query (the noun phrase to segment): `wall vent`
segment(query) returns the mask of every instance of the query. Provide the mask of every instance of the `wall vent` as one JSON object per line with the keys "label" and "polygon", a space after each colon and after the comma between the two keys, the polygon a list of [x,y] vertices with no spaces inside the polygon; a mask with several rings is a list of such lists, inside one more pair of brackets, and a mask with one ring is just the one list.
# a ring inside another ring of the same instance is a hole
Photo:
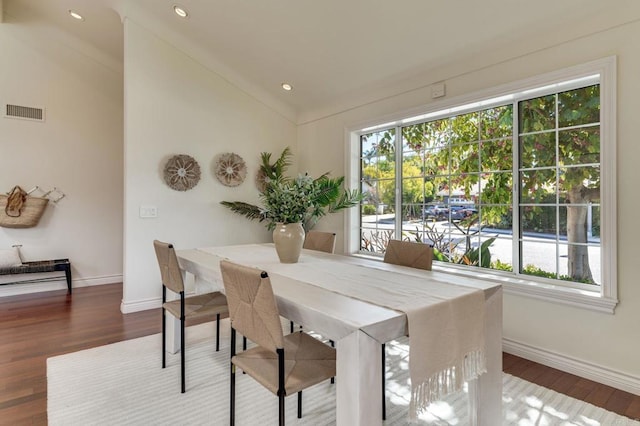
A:
{"label": "wall vent", "polygon": [[9,104],[5,104],[5,118],[15,118],[36,121],[44,121],[44,108],[30,107]]}

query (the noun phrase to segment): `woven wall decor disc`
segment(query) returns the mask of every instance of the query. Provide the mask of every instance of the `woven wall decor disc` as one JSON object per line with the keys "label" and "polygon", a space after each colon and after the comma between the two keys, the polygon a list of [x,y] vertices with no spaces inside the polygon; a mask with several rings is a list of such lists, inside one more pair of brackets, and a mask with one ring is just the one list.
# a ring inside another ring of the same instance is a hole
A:
{"label": "woven wall decor disc", "polygon": [[186,191],[196,186],[200,179],[200,166],[194,158],[188,155],[181,154],[171,157],[167,162],[164,169],[164,177],[165,181],[170,188],[179,191]]}
{"label": "woven wall decor disc", "polygon": [[242,157],[234,153],[223,153],[218,159],[215,166],[215,174],[217,178],[223,185],[232,187],[240,185],[245,179],[247,171],[246,170],[246,165]]}

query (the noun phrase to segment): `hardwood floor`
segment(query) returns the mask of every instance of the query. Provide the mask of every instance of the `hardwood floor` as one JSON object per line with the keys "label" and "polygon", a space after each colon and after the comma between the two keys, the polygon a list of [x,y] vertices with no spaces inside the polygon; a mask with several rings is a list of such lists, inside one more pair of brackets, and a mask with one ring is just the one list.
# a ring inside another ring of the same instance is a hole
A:
{"label": "hardwood floor", "polygon": [[47,414],[46,358],[53,356],[161,332],[160,309],[124,315],[119,311],[122,294],[122,284],[75,288],[72,296],[67,295],[66,290],[0,298],[0,425],[47,425]]}
{"label": "hardwood floor", "polygon": [[[47,425],[47,413],[46,358],[53,356],[143,336],[160,332],[160,309],[122,315],[119,308],[122,295],[122,284],[113,284],[100,286],[77,288],[71,297],[63,290],[28,295],[0,297],[0,405],[0,425]],[[640,420],[640,397],[532,362],[509,354],[503,354],[503,363],[505,372],[626,416]]]}
{"label": "hardwood floor", "polygon": [[523,379],[603,408],[636,420],[640,420],[640,397],[630,393],[552,368],[503,352],[503,371]]}

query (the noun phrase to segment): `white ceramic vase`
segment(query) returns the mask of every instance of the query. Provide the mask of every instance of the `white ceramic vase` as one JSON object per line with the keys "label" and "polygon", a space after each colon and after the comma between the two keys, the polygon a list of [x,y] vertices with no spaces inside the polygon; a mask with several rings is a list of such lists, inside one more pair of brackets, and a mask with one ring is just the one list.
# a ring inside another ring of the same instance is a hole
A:
{"label": "white ceramic vase", "polygon": [[289,224],[277,223],[273,233],[273,239],[277,253],[281,263],[297,263],[301,252],[305,237],[305,232],[301,223],[293,223]]}

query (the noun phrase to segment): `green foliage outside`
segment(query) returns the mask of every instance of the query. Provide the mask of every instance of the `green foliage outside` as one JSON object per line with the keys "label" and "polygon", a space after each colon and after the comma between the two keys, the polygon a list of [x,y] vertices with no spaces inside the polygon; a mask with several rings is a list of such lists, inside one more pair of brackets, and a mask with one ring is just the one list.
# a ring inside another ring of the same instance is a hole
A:
{"label": "green foliage outside", "polygon": [[[569,243],[568,260],[569,276],[559,278],[579,282],[593,282],[587,253],[587,211],[589,204],[600,202],[600,108],[599,84],[522,101],[518,105],[518,147],[513,146],[513,109],[511,104],[404,127],[401,135],[404,148],[402,167],[403,173],[402,204],[407,207],[419,204],[441,192],[462,191],[466,200],[474,197],[482,222],[479,227],[512,228],[513,190],[514,181],[519,185],[517,205],[521,204],[520,230],[514,229],[514,236],[521,231],[565,235]],[[378,160],[363,167],[365,178],[377,183],[377,194],[382,202],[391,206],[395,204],[395,154],[396,130],[379,133],[366,158]],[[524,274],[557,278],[555,273],[539,270],[528,264],[520,272]],[[599,207],[593,210],[593,235],[599,235],[600,225]],[[514,179],[512,161],[514,148],[519,153],[518,175]],[[482,261],[480,266],[506,270],[507,264],[495,262],[488,264]],[[417,212],[407,210],[404,215],[410,217]],[[473,258],[466,256],[473,265]]]}
{"label": "green foliage outside", "polygon": [[362,204],[362,215],[372,215],[376,214],[376,207],[372,205],[368,204],[364,204],[363,206]]}

